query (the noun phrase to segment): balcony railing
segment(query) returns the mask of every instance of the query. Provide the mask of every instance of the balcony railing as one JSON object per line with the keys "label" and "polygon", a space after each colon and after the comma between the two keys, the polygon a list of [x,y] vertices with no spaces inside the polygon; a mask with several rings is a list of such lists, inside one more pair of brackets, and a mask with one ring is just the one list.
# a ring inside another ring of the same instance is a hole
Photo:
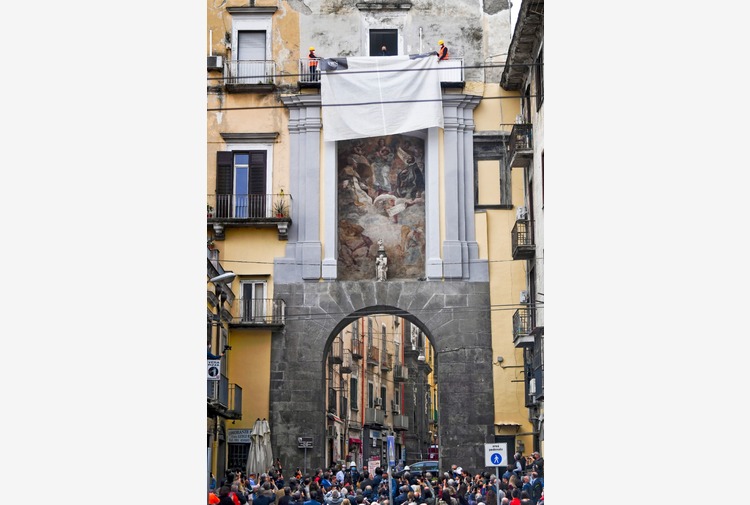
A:
{"label": "balcony railing", "polygon": [[393,358],[393,354],[391,353],[382,352],[381,355],[380,366],[381,370],[388,371],[392,369]]}
{"label": "balcony railing", "polygon": [[275,78],[276,72],[276,66],[274,61],[268,60],[232,60],[226,62],[225,71],[225,81],[227,85],[273,85],[277,82]]}
{"label": "balcony railing", "polygon": [[535,309],[523,308],[515,311],[513,318],[513,329],[514,343],[516,347],[531,347],[534,343],[534,336],[532,332],[534,330],[535,318]]}
{"label": "balcony railing", "polygon": [[511,167],[526,167],[530,162],[533,155],[533,144],[532,125],[528,123],[516,124],[512,128],[508,150],[508,157]]}
{"label": "balcony railing", "polygon": [[222,374],[219,381],[207,380],[207,397],[209,405],[217,415],[227,418],[240,419],[242,410],[242,388],[236,384],[230,384],[227,377]]}
{"label": "balcony railing", "polygon": [[360,337],[356,336],[352,336],[351,341],[351,349],[352,357],[356,360],[362,359],[364,355],[363,346],[364,342]]}
{"label": "balcony railing", "polygon": [[[320,83],[320,72],[317,70],[319,65],[320,59],[318,58],[313,59],[305,58],[299,60],[298,83],[305,84]],[[314,66],[310,66],[311,61],[314,62]]]}
{"label": "balcony railing", "polygon": [[344,352],[343,355],[341,366],[340,370],[342,374],[351,373],[353,366],[353,359],[351,353]]}
{"label": "balcony railing", "polygon": [[393,415],[393,429],[396,431],[407,431],[409,428],[409,420],[408,416],[404,415]]}
{"label": "balcony railing", "polygon": [[379,408],[365,408],[365,425],[384,425],[385,411]]}
{"label": "balcony railing", "polygon": [[285,314],[286,308],[284,299],[252,298],[254,299],[236,299],[232,307],[232,318],[230,324],[236,326],[283,326],[285,323]]}
{"label": "balcony railing", "polygon": [[208,194],[207,218],[210,223],[225,220],[236,220],[260,221],[272,220],[276,223],[279,219],[291,220],[292,197],[288,194]]}
{"label": "balcony railing", "polygon": [[514,260],[523,259],[533,259],[535,255],[535,249],[531,224],[530,220],[517,220],[512,230],[512,256]]}
{"label": "balcony railing", "polygon": [[334,338],[329,355],[329,363],[334,364],[342,364],[343,360],[343,340],[340,336],[335,338]]}
{"label": "balcony railing", "polygon": [[377,365],[379,362],[379,356],[380,352],[378,348],[374,346],[370,346],[367,350],[367,365]]}
{"label": "balcony railing", "polygon": [[[438,63],[439,68],[438,72],[439,78],[441,83],[464,83],[463,62],[463,58],[453,58],[455,59],[444,60]],[[315,59],[316,62],[315,71],[310,71],[310,58],[299,59],[298,74],[298,82],[301,84],[319,84],[321,73],[318,69],[320,59]]]}

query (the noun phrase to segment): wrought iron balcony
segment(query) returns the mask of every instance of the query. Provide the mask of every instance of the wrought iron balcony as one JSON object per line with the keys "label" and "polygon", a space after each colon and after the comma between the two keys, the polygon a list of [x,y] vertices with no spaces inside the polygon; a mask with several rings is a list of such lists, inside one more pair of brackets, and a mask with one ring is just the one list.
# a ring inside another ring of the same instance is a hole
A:
{"label": "wrought iron balcony", "polygon": [[386,353],[384,350],[381,354],[380,366],[381,370],[385,371],[389,371],[392,369],[393,357],[393,353]]}
{"label": "wrought iron balcony", "polygon": [[509,167],[528,167],[533,157],[533,144],[532,125],[528,123],[516,124],[512,128],[508,150]]}
{"label": "wrought iron balcony", "polygon": [[329,355],[329,364],[343,364],[343,340],[340,336],[334,337]]}
{"label": "wrought iron balcony", "polygon": [[536,309],[526,308],[515,310],[513,317],[513,329],[514,345],[517,347],[530,347],[534,345],[535,313]]}
{"label": "wrought iron balcony", "polygon": [[207,380],[207,397],[209,412],[210,415],[217,415],[229,419],[241,419],[242,407],[242,388],[236,384],[230,384],[227,377],[222,374],[219,380]]}
{"label": "wrought iron balcony", "polygon": [[225,227],[277,227],[279,231],[279,238],[283,240],[287,239],[287,230],[292,221],[291,213],[293,200],[291,195],[283,193],[279,194],[207,194],[207,222],[214,227],[217,239],[222,240]]}
{"label": "wrought iron balcony", "polygon": [[394,431],[405,431],[409,430],[409,420],[408,416],[404,415],[393,415],[393,427]]}
{"label": "wrought iron balcony", "polygon": [[517,220],[512,230],[512,256],[514,260],[523,259],[533,259],[535,256],[535,249],[533,233],[531,223],[529,220]]}
{"label": "wrought iron balcony", "polygon": [[353,365],[353,359],[350,353],[345,352],[344,351],[340,370],[342,374],[352,373]]}
{"label": "wrought iron balcony", "polygon": [[370,346],[367,350],[367,365],[378,365],[379,361],[379,356],[380,352],[378,348],[374,346]]}
{"label": "wrought iron balcony", "polygon": [[270,92],[275,88],[276,80],[276,66],[274,61],[268,60],[232,60],[225,63],[224,74],[227,91],[232,92]]}
{"label": "wrought iron balcony", "polygon": [[[450,58],[452,59],[440,61],[438,65],[439,67],[438,74],[441,85],[448,87],[459,85],[463,85],[464,80],[463,63],[463,58]],[[298,84],[302,87],[319,87],[320,83],[321,73],[318,69],[320,58],[312,60],[308,58],[299,59],[298,74]],[[310,61],[317,62],[311,71]]]}
{"label": "wrought iron balcony", "polygon": [[235,327],[272,327],[281,328],[285,323],[285,312],[286,308],[284,299],[276,299],[257,298],[253,299],[236,299],[232,307],[232,318],[230,322],[230,326]]}
{"label": "wrought iron balcony", "polygon": [[383,426],[385,417],[385,411],[379,408],[365,408],[365,425],[374,425]]}
{"label": "wrought iron balcony", "polygon": [[363,339],[358,336],[352,336],[351,341],[351,351],[353,359],[356,360],[362,359],[364,356],[363,343],[364,345]]}
{"label": "wrought iron balcony", "polygon": [[394,372],[393,376],[394,378],[394,382],[405,382],[408,378],[408,368],[404,365],[396,365],[394,368]]}

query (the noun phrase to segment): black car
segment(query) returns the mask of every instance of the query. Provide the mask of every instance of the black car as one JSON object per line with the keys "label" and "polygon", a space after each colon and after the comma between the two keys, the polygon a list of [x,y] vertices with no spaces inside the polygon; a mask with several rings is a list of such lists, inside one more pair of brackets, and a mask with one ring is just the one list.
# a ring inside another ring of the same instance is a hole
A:
{"label": "black car", "polygon": [[[421,476],[425,473],[429,472],[434,477],[438,477],[438,461],[434,460],[429,460],[425,461],[421,461],[412,463],[405,466],[403,470],[394,474],[395,477],[401,477],[406,471],[412,476]],[[405,470],[408,466],[409,470]]]}

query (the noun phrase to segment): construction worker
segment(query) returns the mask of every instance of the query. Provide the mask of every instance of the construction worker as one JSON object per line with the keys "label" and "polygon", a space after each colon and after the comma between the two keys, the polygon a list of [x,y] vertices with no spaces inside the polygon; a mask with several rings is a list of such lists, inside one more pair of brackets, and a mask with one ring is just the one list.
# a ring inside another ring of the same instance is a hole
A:
{"label": "construction worker", "polygon": [[314,53],[315,49],[312,45],[309,48],[309,56],[308,54],[309,62],[309,72],[311,76],[311,80],[313,81],[317,80],[316,75],[317,66],[318,62],[317,57]]}
{"label": "construction worker", "polygon": [[445,47],[444,42],[443,40],[439,40],[438,42],[439,46],[438,55],[438,61],[443,60],[447,60],[448,58],[448,50],[446,46]]}

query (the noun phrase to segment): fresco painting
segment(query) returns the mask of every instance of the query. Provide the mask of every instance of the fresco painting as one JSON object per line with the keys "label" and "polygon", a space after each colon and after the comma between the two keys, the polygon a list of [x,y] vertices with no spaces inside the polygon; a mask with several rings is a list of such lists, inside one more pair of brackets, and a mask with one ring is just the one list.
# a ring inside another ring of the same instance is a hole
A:
{"label": "fresco painting", "polygon": [[408,135],[388,135],[388,136],[342,141],[337,143],[338,173],[338,279],[343,280],[375,280],[377,272],[378,241],[382,239],[388,259],[388,280],[423,277],[425,261],[424,139]]}

